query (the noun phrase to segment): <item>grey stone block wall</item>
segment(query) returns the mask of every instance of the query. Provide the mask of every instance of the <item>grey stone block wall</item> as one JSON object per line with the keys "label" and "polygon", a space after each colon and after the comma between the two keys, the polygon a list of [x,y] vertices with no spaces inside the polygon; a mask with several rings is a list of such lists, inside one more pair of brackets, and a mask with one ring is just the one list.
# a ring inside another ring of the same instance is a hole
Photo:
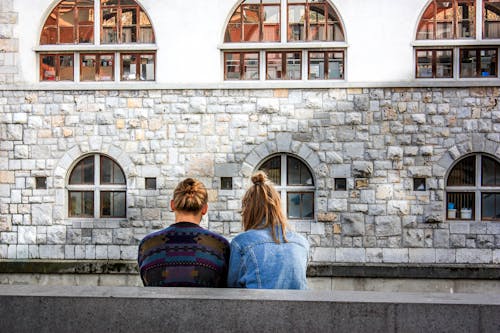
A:
{"label": "grey stone block wall", "polygon": [[[500,263],[500,222],[475,221],[471,222],[445,221],[444,178],[453,162],[468,153],[481,152],[500,157],[500,88],[443,88],[203,90],[37,91],[0,91],[0,259],[135,259],[139,240],[147,234],[173,222],[173,215],[168,208],[173,189],[179,180],[188,176],[200,178],[209,188],[210,210],[202,225],[231,238],[241,231],[239,209],[250,174],[267,157],[277,153],[290,153],[303,160],[311,169],[315,182],[315,216],[313,220],[291,221],[292,226],[310,240],[311,262],[399,263]],[[66,184],[70,170],[78,159],[91,152],[109,155],[123,168],[127,179],[127,219],[68,219]],[[428,189],[422,192],[413,191],[413,177],[425,177]],[[220,177],[233,177],[233,190],[220,190]],[[347,179],[347,191],[334,191],[334,180],[338,177]],[[157,177],[157,190],[145,189],[145,177]],[[47,177],[47,189],[35,189],[36,176]]]}
{"label": "grey stone block wall", "polygon": [[15,35],[14,30],[18,22],[18,13],[14,12],[13,0],[0,0],[0,83],[5,85],[14,84],[19,81],[19,69],[18,65],[19,59],[19,40]]}

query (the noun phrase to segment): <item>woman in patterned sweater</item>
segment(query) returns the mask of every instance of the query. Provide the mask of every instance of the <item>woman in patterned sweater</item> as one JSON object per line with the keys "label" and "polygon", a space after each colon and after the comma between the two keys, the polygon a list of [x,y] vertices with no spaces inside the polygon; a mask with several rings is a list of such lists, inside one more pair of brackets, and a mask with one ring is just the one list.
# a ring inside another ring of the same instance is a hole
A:
{"label": "woman in patterned sweater", "polygon": [[174,196],[170,204],[175,214],[175,223],[164,229],[146,236],[139,245],[138,262],[144,286],[201,287],[226,287],[229,256],[229,243],[224,237],[203,228],[199,225],[203,216],[208,212],[208,197],[206,189],[200,181],[191,178],[187,178],[178,184],[174,192]]}

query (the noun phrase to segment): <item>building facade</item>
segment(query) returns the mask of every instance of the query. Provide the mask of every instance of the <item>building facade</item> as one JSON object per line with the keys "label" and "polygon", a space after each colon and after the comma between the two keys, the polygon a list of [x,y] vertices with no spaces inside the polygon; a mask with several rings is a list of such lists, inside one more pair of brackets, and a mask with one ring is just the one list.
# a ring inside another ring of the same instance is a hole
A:
{"label": "building facade", "polygon": [[282,0],[195,0],[191,1],[117,0],[40,1],[0,0],[0,229],[0,258],[17,260],[38,259],[101,259],[134,260],[141,237],[174,221],[168,205],[175,185],[185,177],[200,178],[209,190],[209,212],[202,225],[229,238],[241,232],[240,202],[253,170],[266,170],[282,195],[283,207],[293,228],[309,239],[311,263],[500,264],[500,82],[499,70],[500,30],[500,1],[354,0],[310,1]]}

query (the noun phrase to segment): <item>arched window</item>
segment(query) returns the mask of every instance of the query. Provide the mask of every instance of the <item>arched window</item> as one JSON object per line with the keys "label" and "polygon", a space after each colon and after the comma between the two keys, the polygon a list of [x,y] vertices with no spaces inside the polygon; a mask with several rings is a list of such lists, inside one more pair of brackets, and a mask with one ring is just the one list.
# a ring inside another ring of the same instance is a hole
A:
{"label": "arched window", "polygon": [[[39,53],[40,81],[128,81],[132,80],[143,81],[150,81],[155,79],[155,44],[155,39],[151,21],[142,7],[134,0],[65,0],[58,3],[48,16],[41,31]],[[127,44],[127,52],[120,52],[117,45],[116,52],[108,44]],[[86,52],[74,52],[73,44],[86,44]]]}
{"label": "arched window", "polygon": [[[493,42],[489,45],[479,42],[483,39],[500,38],[500,0],[431,0],[420,18],[417,29],[415,46],[416,72],[416,78],[452,78],[457,76],[461,78],[497,79],[499,75],[498,64],[498,55],[499,49],[498,42]],[[482,11],[482,22],[476,19],[476,11],[479,15]],[[458,45],[458,40],[463,40],[465,45]]]}
{"label": "arched window", "polygon": [[[345,51],[346,47],[344,29],[339,15],[328,0],[244,0],[231,15],[225,30],[223,50],[225,80],[259,80],[263,77],[267,80],[299,80],[306,78],[310,80],[327,79],[344,79]],[[265,61],[265,76],[261,71],[260,61]]]}
{"label": "arched window", "polygon": [[126,217],[126,179],[123,171],[117,163],[107,156],[96,154],[84,157],[74,166],[70,174],[67,187],[68,191],[68,216],[82,218],[121,218]]}
{"label": "arched window", "polygon": [[446,191],[447,219],[452,220],[456,219],[463,220],[500,220],[500,164],[497,159],[492,156],[484,154],[473,154],[460,159],[452,168],[449,173],[446,180]]}
{"label": "arched window", "polygon": [[280,193],[284,211],[286,211],[289,219],[314,219],[314,182],[312,174],[310,170],[306,164],[297,158],[287,154],[279,154],[271,157],[263,162],[258,169],[264,171],[275,185],[279,193]]}
{"label": "arched window", "polygon": [[451,0],[447,1],[439,0],[432,0],[424,12],[419,23],[417,33],[417,39],[446,39],[475,38],[475,0]]}

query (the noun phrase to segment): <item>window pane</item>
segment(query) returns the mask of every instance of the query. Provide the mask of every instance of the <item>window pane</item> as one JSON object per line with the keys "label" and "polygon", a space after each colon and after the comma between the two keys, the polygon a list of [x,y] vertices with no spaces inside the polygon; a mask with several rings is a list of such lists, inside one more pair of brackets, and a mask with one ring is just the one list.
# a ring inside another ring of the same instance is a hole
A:
{"label": "window pane", "polygon": [[247,5],[243,7],[243,41],[253,41],[255,42],[260,40],[259,24],[260,16],[259,14],[260,6],[256,5]]}
{"label": "window pane", "polygon": [[75,21],[75,7],[71,8],[60,8],[59,13],[58,25],[59,27],[59,43],[74,43],[75,39],[74,31]]}
{"label": "window pane", "polygon": [[309,4],[309,40],[326,40],[326,31],[325,29],[326,25],[325,10],[325,6],[322,2],[322,4]]}
{"label": "window pane", "polygon": [[94,12],[93,8],[78,8],[78,25],[79,23],[78,42],[81,43],[89,43],[93,42],[94,24]]}
{"label": "window pane", "polygon": [[141,67],[140,78],[141,80],[152,81],[155,79],[155,60],[154,55],[141,55],[140,59],[141,63]]}
{"label": "window pane", "polygon": [[460,77],[476,77],[477,75],[477,59],[476,50],[472,50],[462,49],[461,52]]}
{"label": "window pane", "polygon": [[453,77],[453,54],[452,50],[436,50],[436,77],[439,78],[449,78]]}
{"label": "window pane", "polygon": [[485,3],[484,19],[484,30],[485,28],[484,34],[485,38],[500,38],[500,2],[495,2],[491,1]]}
{"label": "window pane", "polygon": [[417,58],[417,72],[416,74],[417,78],[431,78],[433,77],[432,66],[432,61],[433,57],[432,56],[433,52],[429,50],[418,50],[416,54]]}
{"label": "window pane", "polygon": [[228,23],[225,35],[225,42],[239,42],[242,40],[241,15],[241,6],[236,9],[236,10],[233,14]]}
{"label": "window pane", "polygon": [[458,26],[457,37],[460,38],[465,38],[474,37],[475,35],[474,22],[475,24],[475,6],[473,2],[470,3],[464,2],[458,4],[457,11]]}
{"label": "window pane", "polygon": [[262,166],[258,169],[265,172],[270,180],[275,184],[277,185],[281,185],[281,156],[276,156],[263,163]]}
{"label": "window pane", "polygon": [[309,79],[313,80],[316,79],[323,79],[325,78],[324,74],[325,70],[325,58],[324,60],[325,55],[324,52],[309,52]]}
{"label": "window pane", "polygon": [[107,191],[105,192],[101,192],[101,217],[125,217],[125,212],[126,208],[125,201],[125,192],[115,192]]}
{"label": "window pane", "polygon": [[117,36],[117,9],[104,9],[101,11],[102,21],[102,29],[101,42],[106,44],[107,43],[118,43]]}
{"label": "window pane", "polygon": [[287,159],[287,185],[313,185],[312,175],[306,165],[298,159],[288,156]]}
{"label": "window pane", "polygon": [[497,76],[497,50],[495,49],[492,49],[488,50],[480,50],[480,71],[481,77],[493,77]]}
{"label": "window pane", "polygon": [[[471,192],[448,192],[447,195],[447,207],[454,207],[456,210],[457,218],[464,219],[474,219],[475,203],[475,193]],[[471,210],[472,212],[467,213],[467,211],[463,212],[461,210]],[[470,218],[464,215],[467,214],[471,214]]]}
{"label": "window pane", "polygon": [[301,217],[301,194],[299,193],[288,193],[287,196],[288,200],[287,201],[288,214],[288,218],[293,219],[300,219]]}
{"label": "window pane", "polygon": [[266,54],[267,60],[267,65],[266,63],[267,73],[266,78],[272,80],[278,79],[282,79],[283,78],[282,67],[282,53],[280,52],[269,52]]}
{"label": "window pane", "polygon": [[137,59],[135,55],[122,55],[122,80],[137,80]]}
{"label": "window pane", "polygon": [[57,58],[53,55],[41,55],[40,58],[40,79],[43,81],[55,81],[56,79],[56,67],[55,60]]}
{"label": "window pane", "polygon": [[263,41],[280,41],[280,6],[264,6],[263,9]]}
{"label": "window pane", "polygon": [[94,217],[94,193],[91,191],[73,191],[69,193],[69,217]]}
{"label": "window pane", "polygon": [[137,26],[137,12],[136,8],[122,8],[121,23],[122,30],[121,43],[128,43],[137,42],[136,28]]}
{"label": "window pane", "polygon": [[306,24],[305,15],[305,5],[289,5],[288,8],[288,41],[296,41],[305,40],[305,22]]}
{"label": "window pane", "polygon": [[80,80],[83,81],[95,81],[96,79],[96,71],[97,67],[96,64],[96,55],[81,55],[81,67]]}
{"label": "window pane", "polygon": [[123,173],[120,167],[114,161],[107,157],[101,156],[101,184],[125,184],[125,178]]}
{"label": "window pane", "polygon": [[500,164],[491,158],[486,156],[482,156],[482,186],[500,186]]}
{"label": "window pane", "polygon": [[286,54],[286,78],[292,80],[300,80],[301,78],[301,52],[289,52],[287,53]]}
{"label": "window pane", "polygon": [[302,196],[302,218],[313,218],[314,216],[314,198],[313,193],[303,193]]}
{"label": "window pane", "polygon": [[475,186],[475,164],[476,156],[471,156],[461,160],[458,164],[454,166],[449,175],[447,181],[447,186]]}
{"label": "window pane", "polygon": [[244,56],[243,71],[243,79],[246,80],[258,80],[259,78],[259,57],[258,53],[246,53],[242,56]]}
{"label": "window pane", "polygon": [[59,80],[64,81],[64,80],[73,81],[74,79],[73,56],[71,55],[63,55],[59,57]]}
{"label": "window pane", "polygon": [[114,56],[112,55],[101,55],[100,58],[100,62],[98,79],[102,81],[112,81],[114,78]]}
{"label": "window pane", "polygon": [[482,193],[482,219],[489,220],[496,220],[500,219],[500,193]]}
{"label": "window pane", "polygon": [[343,52],[329,52],[328,55],[328,79],[342,79],[343,77]]}
{"label": "window pane", "polygon": [[230,53],[226,52],[225,54],[224,52],[225,60],[225,79],[228,80],[239,80],[240,78],[240,54],[238,53]]}

